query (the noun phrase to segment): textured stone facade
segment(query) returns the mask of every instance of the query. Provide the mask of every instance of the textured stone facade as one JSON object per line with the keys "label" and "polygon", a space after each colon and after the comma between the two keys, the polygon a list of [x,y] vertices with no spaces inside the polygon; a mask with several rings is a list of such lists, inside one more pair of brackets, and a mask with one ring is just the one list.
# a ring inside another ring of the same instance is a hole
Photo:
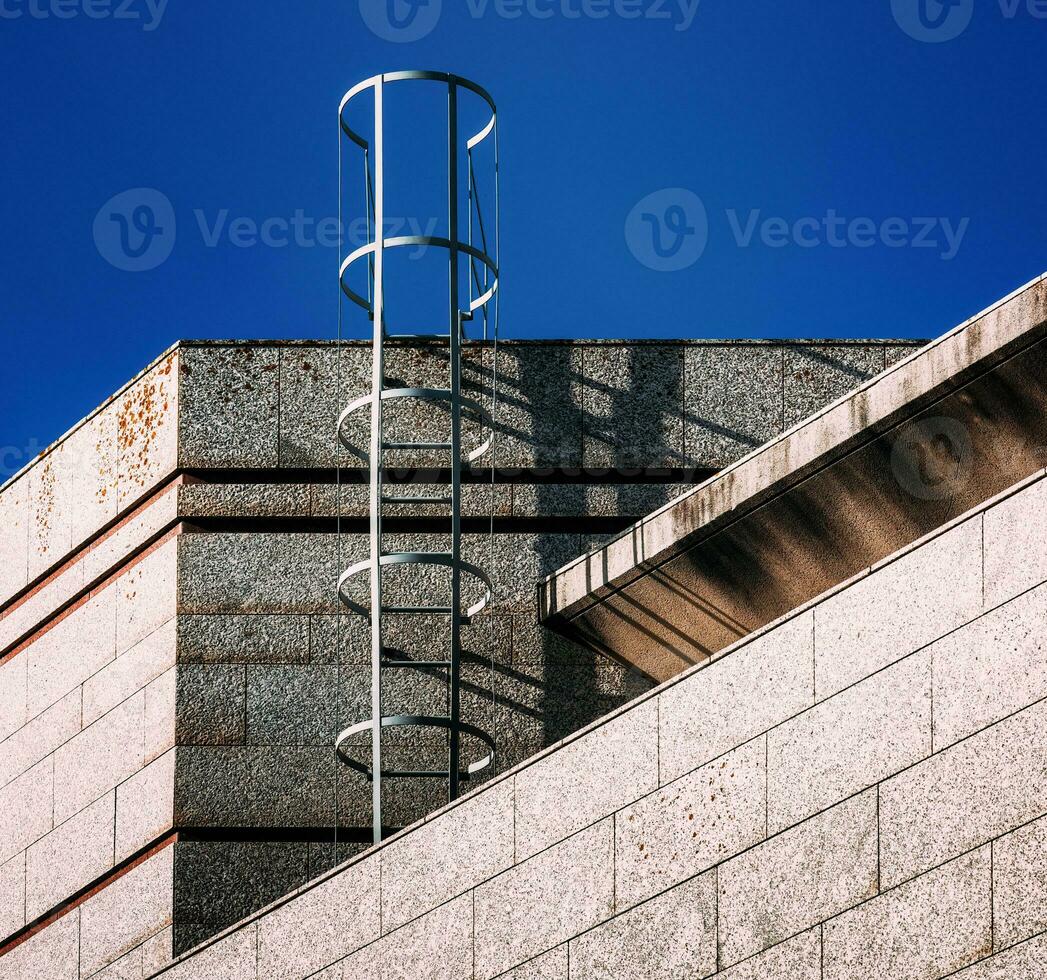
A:
{"label": "textured stone facade", "polygon": [[[368,636],[334,602],[337,571],[366,553],[366,495],[357,461],[337,449],[332,424],[341,405],[370,385],[366,344],[180,344],[0,491],[0,951],[0,976],[145,976],[169,957],[303,885],[364,846],[370,818],[368,787],[335,764],[331,743],[339,727],[369,714]],[[913,347],[901,344],[844,342],[839,344],[526,342],[499,347],[499,476],[493,491],[478,474],[465,493],[466,551],[493,572],[499,593],[491,613],[465,632],[464,715],[492,731],[499,744],[498,770],[515,765],[648,690],[650,681],[537,626],[535,582],[791,423],[814,402],[837,397]],[[389,822],[403,827],[443,805],[442,790],[433,784],[406,779],[388,786]],[[439,710],[447,694],[440,671],[389,679],[389,708]],[[439,383],[445,366],[433,349],[403,347],[390,360],[390,373],[412,382]],[[441,512],[402,518],[398,531],[417,548],[439,543]],[[432,655],[437,624],[413,621],[398,641],[407,655]],[[390,743],[390,754],[415,762],[441,754],[441,745],[411,736]],[[494,351],[469,351],[468,383],[488,377]],[[409,413],[398,423],[416,435],[435,430],[440,418]],[[413,480],[440,480],[442,461],[434,456]],[[142,913],[123,917],[118,888]],[[411,594],[437,583],[424,579],[400,583]]]}
{"label": "textured stone facade", "polygon": [[[164,980],[205,977],[363,980],[401,978],[590,980],[635,977],[813,980],[878,977],[1022,980],[1047,974],[1047,677],[1044,658],[1047,563],[1030,561],[1019,577],[993,574],[1047,536],[1047,472],[1042,473],[624,708],[236,928],[157,975]],[[750,688],[754,677],[782,696],[766,698]],[[850,652],[845,676],[834,661],[840,650]],[[916,584],[925,601],[906,601]]]}

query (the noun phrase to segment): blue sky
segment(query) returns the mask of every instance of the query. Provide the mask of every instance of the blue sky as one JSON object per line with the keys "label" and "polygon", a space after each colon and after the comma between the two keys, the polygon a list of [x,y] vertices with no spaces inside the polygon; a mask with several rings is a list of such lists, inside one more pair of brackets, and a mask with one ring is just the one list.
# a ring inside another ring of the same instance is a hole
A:
{"label": "blue sky", "polygon": [[[0,277],[0,477],[10,473],[176,339],[187,337],[334,337],[338,248],[317,241],[314,223],[337,214],[335,109],[348,86],[378,71],[420,67],[454,71],[483,83],[498,101],[502,126],[503,333],[511,337],[826,337],[935,336],[1047,268],[1047,183],[1043,178],[1047,4],[1036,0],[871,0],[832,4],[816,0],[432,0],[314,0],[299,4],[241,0],[0,0],[0,50],[6,85],[0,101],[3,249]],[[114,265],[113,197],[140,187],[155,191],[153,215],[171,254],[155,268],[132,272]],[[237,244],[229,229],[291,220],[298,212],[313,231],[297,245]],[[399,215],[425,223],[429,213],[407,194]]]}

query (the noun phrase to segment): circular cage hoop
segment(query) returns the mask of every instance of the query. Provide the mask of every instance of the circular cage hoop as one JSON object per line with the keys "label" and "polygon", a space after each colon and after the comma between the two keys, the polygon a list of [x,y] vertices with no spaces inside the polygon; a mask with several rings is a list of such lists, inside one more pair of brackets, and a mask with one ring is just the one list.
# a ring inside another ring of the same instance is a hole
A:
{"label": "circular cage hoop", "polygon": [[[496,263],[487,253],[467,243],[460,241],[453,242],[448,238],[440,236],[409,235],[407,236],[394,236],[380,239],[383,249],[391,249],[405,247],[435,247],[447,249],[456,248],[484,264],[492,274],[492,283],[486,290],[470,302],[468,312],[472,314],[483,307],[493,298],[498,288],[498,269]],[[356,292],[349,284],[346,277],[350,269],[357,261],[373,254],[377,250],[378,242],[369,242],[357,248],[346,257],[339,270],[339,279],[343,293],[356,304],[373,315],[373,305],[370,299]]]}
{"label": "circular cage hoop", "polygon": [[[472,737],[484,744],[489,750],[487,755],[468,765],[460,774],[462,779],[467,780],[492,765],[495,759],[496,747],[493,738],[476,726],[462,722],[457,725],[459,732]],[[345,743],[355,735],[374,730],[373,720],[369,719],[344,730],[336,739],[336,751],[338,756],[347,766],[373,780],[372,769],[351,757]],[[442,716],[398,715],[381,717],[381,728],[400,727],[438,728],[450,731],[453,726],[450,718]],[[382,770],[382,777],[396,774],[391,770]]]}
{"label": "circular cage hoop", "polygon": [[[370,462],[370,454],[351,443],[344,426],[351,416],[364,407],[373,404],[374,396],[372,392],[359,397],[349,404],[338,417],[337,434],[340,444],[350,453],[365,462]],[[459,400],[463,407],[469,409],[477,414],[481,426],[486,427],[488,432],[487,438],[475,448],[465,455],[466,462],[471,463],[485,455],[493,445],[494,433],[490,415],[480,402],[467,396],[460,395]],[[409,399],[436,401],[451,401],[450,389],[422,388],[383,389],[381,396],[382,402]]]}
{"label": "circular cage hoop", "polygon": [[376,75],[355,84],[343,97],[339,106],[339,123],[343,131],[352,141],[365,150],[369,149],[369,141],[351,127],[346,119],[345,112],[349,105],[358,95],[373,88],[380,83],[385,84],[401,81],[435,81],[465,89],[480,97],[487,104],[491,111],[491,116],[485,125],[467,140],[466,147],[471,150],[485,140],[495,128],[497,120],[497,110],[494,100],[483,87],[463,77],[450,73],[426,70],[407,70]]}
{"label": "circular cage hoop", "polygon": [[[459,615],[466,619],[470,619],[485,609],[493,597],[493,585],[487,574],[476,565],[461,559],[455,560],[450,554],[437,552],[403,552],[383,555],[378,559],[381,568],[398,565],[413,565],[457,568],[476,578],[484,587],[484,596]],[[371,608],[355,601],[345,594],[345,586],[352,578],[372,568],[372,560],[369,558],[356,563],[342,573],[338,580],[338,595],[348,609],[366,617],[371,617]],[[447,614],[445,607],[416,607],[411,611],[421,614],[427,612]]]}

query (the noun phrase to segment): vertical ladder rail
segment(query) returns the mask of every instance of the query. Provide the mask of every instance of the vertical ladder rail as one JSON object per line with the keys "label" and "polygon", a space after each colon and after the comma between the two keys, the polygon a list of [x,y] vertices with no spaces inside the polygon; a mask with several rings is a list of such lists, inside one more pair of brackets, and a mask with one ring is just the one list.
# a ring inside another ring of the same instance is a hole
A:
{"label": "vertical ladder rail", "polygon": [[[344,606],[370,622],[371,717],[342,731],[335,742],[339,760],[371,781],[374,842],[383,839],[382,786],[383,778],[445,778],[449,801],[459,797],[462,784],[494,764],[495,744],[489,734],[462,719],[461,684],[462,626],[471,623],[493,598],[493,585],[486,572],[462,558],[462,505],[463,463],[472,464],[493,449],[496,379],[492,368],[489,413],[482,402],[462,394],[462,351],[467,339],[465,325],[478,310],[484,318],[484,342],[488,337],[489,303],[495,302],[493,342],[497,343],[498,255],[488,252],[472,155],[473,149],[494,133],[495,171],[495,206],[497,214],[497,117],[495,103],[481,87],[460,77],[439,72],[392,72],[363,81],[345,95],[339,109],[339,128],[364,154],[368,242],[350,253],[339,266],[341,292],[370,315],[372,340],[372,382],[370,392],[353,400],[338,417],[339,442],[369,466],[369,556],[340,573],[337,592]],[[447,236],[385,236],[386,194],[385,87],[394,81],[436,81],[447,87]],[[422,335],[446,340],[449,376],[447,387],[386,387],[384,347],[392,335],[387,329],[385,275],[386,249],[408,246],[446,248],[448,259],[448,318],[446,330]],[[447,552],[389,551],[384,547],[383,506],[407,507],[413,505],[449,505],[450,544]],[[382,675],[385,669],[407,670],[448,669],[447,713],[443,715],[383,714]],[[448,451],[450,477],[449,496],[386,493],[388,451]],[[447,767],[435,770],[416,767],[388,768],[382,756],[382,731],[392,727],[430,728],[447,732]],[[386,640],[388,618],[421,615],[448,617],[447,658],[425,657],[416,661],[395,657]],[[385,402],[404,400],[445,403],[450,430],[447,442],[393,439],[387,431]],[[439,566],[449,571],[449,594],[447,604],[391,604],[385,597],[387,573],[393,566]],[[490,110],[490,121],[463,144],[467,155],[466,187],[461,183],[459,133],[460,94],[464,91],[480,97]],[[373,88],[374,146],[351,127],[344,113],[349,102]],[[349,419],[366,408],[370,414],[369,451],[355,447],[345,428]],[[463,451],[463,409],[480,418],[481,444],[468,452]],[[353,737],[369,732],[371,745],[369,765],[353,757]],[[365,259],[366,296],[353,289],[347,277],[351,267]],[[487,749],[485,755],[463,766],[463,736]],[[463,575],[480,586],[481,598],[463,610]],[[361,603],[348,591],[354,580],[367,574],[370,601]],[[462,241],[459,218],[463,193],[468,201],[468,241]],[[461,277],[463,252],[470,286],[462,309]],[[481,248],[473,244],[473,213],[479,222]],[[491,507],[495,504],[492,454]],[[477,264],[483,268],[482,284],[476,273]]]}

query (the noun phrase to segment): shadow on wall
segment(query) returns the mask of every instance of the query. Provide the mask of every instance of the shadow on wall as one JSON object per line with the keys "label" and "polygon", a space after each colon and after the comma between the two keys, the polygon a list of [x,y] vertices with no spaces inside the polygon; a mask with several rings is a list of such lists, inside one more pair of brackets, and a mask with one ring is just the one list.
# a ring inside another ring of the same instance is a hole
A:
{"label": "shadow on wall", "polygon": [[[582,378],[574,365],[574,349],[566,345],[551,349],[541,358],[511,353],[518,361],[513,376],[519,378],[519,390],[509,395],[528,405],[536,392],[542,395],[541,411],[531,411],[532,433],[528,440],[537,469],[576,468],[583,457],[583,446],[564,442],[573,434],[592,433],[611,450],[610,466],[644,466],[672,455],[669,445],[650,445],[656,433],[663,432],[661,411],[640,389],[638,349],[630,350],[630,385],[623,387],[607,386],[603,394],[610,396],[609,420],[630,419],[629,431],[645,433],[647,445],[623,447],[608,429],[608,418],[597,418],[583,406],[588,400],[578,383],[593,384],[592,378]],[[543,746],[553,744],[643,692],[650,682],[538,625],[542,680],[539,704]],[[535,489],[536,512],[541,515],[562,513],[587,514],[587,484],[551,484],[539,482]],[[564,562],[564,536],[560,534],[538,534],[534,544],[540,576],[553,572]],[[618,485],[615,489],[619,514],[630,514],[628,488]],[[600,543],[600,538],[579,534],[575,551],[579,554]],[[679,368],[677,383],[682,383],[682,359],[676,358]],[[660,488],[667,498],[668,488]]]}

